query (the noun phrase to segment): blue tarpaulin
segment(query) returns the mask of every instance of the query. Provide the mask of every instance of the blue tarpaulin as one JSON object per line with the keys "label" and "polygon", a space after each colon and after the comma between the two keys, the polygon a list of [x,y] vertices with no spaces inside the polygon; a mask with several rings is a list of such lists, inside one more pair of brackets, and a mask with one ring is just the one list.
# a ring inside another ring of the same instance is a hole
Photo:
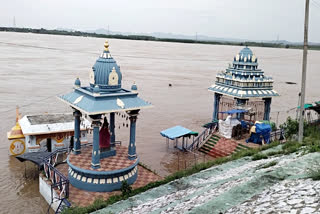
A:
{"label": "blue tarpaulin", "polygon": [[249,111],[247,110],[237,109],[232,109],[232,110],[221,112],[218,113],[222,113],[233,114],[238,113],[244,113]]}
{"label": "blue tarpaulin", "polygon": [[188,129],[181,126],[176,126],[172,127],[168,129],[161,131],[160,133],[162,136],[170,139],[173,140],[175,139],[191,133],[192,133],[192,131]]}
{"label": "blue tarpaulin", "polygon": [[268,144],[270,143],[270,138],[271,126],[268,124],[261,123],[257,123],[255,124],[256,128],[256,133],[252,133],[250,137],[247,141],[247,142],[251,142],[261,144],[263,137],[264,142]]}

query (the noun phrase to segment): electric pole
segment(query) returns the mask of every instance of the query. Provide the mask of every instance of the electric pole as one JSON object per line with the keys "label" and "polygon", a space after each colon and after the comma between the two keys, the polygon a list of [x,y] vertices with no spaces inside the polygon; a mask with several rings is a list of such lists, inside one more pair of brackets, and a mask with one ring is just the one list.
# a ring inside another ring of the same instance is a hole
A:
{"label": "electric pole", "polygon": [[308,41],[308,31],[309,11],[309,0],[306,0],[305,9],[305,15],[304,32],[303,61],[302,66],[302,70],[301,89],[301,96],[300,107],[299,120],[299,124],[298,141],[301,143],[303,139],[304,118],[305,111],[304,107],[305,103],[305,98],[306,78],[307,59]]}

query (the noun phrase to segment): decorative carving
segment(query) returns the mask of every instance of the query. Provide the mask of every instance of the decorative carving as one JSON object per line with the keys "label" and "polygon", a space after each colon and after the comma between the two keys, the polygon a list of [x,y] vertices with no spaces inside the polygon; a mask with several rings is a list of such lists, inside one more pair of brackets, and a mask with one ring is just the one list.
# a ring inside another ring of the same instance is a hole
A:
{"label": "decorative carving", "polygon": [[115,67],[113,67],[112,71],[109,75],[109,77],[108,84],[112,86],[114,85],[118,85],[118,80],[119,78],[117,73]]}
{"label": "decorative carving", "polygon": [[95,84],[95,79],[94,72],[92,69],[89,73],[89,83],[91,84]]}

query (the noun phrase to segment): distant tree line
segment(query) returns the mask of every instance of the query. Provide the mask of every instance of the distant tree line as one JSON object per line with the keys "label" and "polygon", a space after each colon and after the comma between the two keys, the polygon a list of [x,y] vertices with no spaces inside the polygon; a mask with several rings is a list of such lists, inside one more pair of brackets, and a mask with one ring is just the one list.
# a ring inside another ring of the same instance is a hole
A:
{"label": "distant tree line", "polygon": [[[164,38],[159,38],[151,36],[141,35],[133,35],[111,34],[101,34],[85,32],[77,31],[54,30],[50,30],[42,28],[41,29],[25,28],[1,27],[0,26],[0,31],[29,33],[44,34],[62,35],[71,36],[77,36],[88,37],[107,38],[124,39],[133,40],[156,41],[166,42],[185,43],[215,44],[213,45],[224,45],[247,46],[264,47],[281,48],[287,48],[302,49],[303,47],[302,45],[290,44],[281,43],[261,42],[245,41],[247,42],[223,41],[211,41],[186,39]],[[320,45],[309,45],[309,49],[316,50],[320,50]]]}

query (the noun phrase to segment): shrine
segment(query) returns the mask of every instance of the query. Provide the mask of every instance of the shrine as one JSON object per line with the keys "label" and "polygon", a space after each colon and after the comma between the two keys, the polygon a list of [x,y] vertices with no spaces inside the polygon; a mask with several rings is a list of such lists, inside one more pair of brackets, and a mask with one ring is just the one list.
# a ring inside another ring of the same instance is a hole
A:
{"label": "shrine", "polygon": [[[150,103],[145,101],[138,97],[138,86],[134,83],[130,90],[122,88],[122,74],[118,65],[111,55],[108,42],[107,40],[104,45],[104,51],[97,60],[89,74],[90,82],[89,86],[82,86],[79,78],[75,79],[74,89],[72,92],[59,96],[60,100],[71,106],[73,110],[75,129],[74,146],[72,154],[69,155],[67,161],[69,167],[68,174],[70,182],[74,187],[88,191],[103,192],[109,192],[121,188],[122,182],[127,181],[128,184],[133,184],[137,180],[139,158],[136,153],[136,144],[135,142],[137,117],[141,108],[151,107]],[[116,141],[115,124],[115,114],[124,113],[128,115],[130,122],[130,137],[128,149]],[[80,124],[84,118],[90,119],[93,130],[93,143],[92,147],[81,147]]]}
{"label": "shrine", "polygon": [[219,119],[219,106],[221,103],[221,97],[224,96],[229,97],[235,99],[236,105],[232,107],[238,109],[243,106],[248,103],[249,99],[261,99],[264,101],[263,120],[270,120],[270,113],[271,103],[272,97],[280,96],[273,88],[273,81],[272,77],[265,76],[263,71],[258,68],[258,60],[250,48],[245,47],[235,56],[233,61],[231,65],[223,72],[217,74],[215,82],[208,90],[214,92],[213,122]]}

